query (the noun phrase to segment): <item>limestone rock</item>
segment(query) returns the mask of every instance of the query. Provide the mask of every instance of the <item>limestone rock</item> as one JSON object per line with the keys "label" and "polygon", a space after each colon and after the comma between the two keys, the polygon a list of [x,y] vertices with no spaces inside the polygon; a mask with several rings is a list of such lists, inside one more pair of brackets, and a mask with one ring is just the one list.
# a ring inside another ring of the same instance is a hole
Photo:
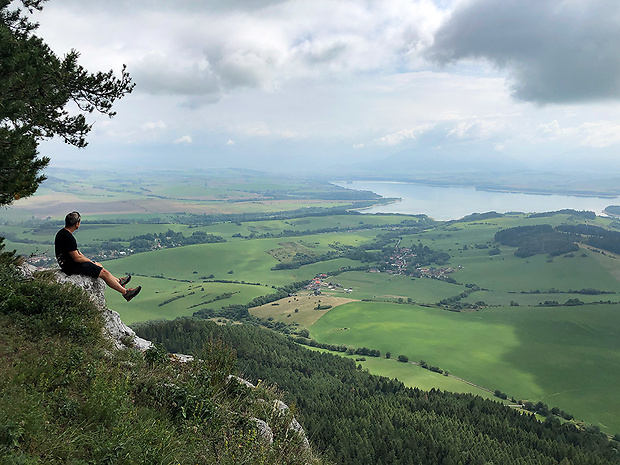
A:
{"label": "limestone rock", "polygon": [[121,349],[127,347],[132,347],[144,351],[148,349],[153,345],[152,342],[139,337],[135,333],[132,329],[123,323],[118,312],[111,310],[104,306],[103,315],[105,322],[105,328],[109,336],[115,344],[116,348]]}
{"label": "limestone rock", "polygon": [[104,292],[105,292],[106,285],[103,280],[83,275],[73,275],[69,276],[59,269],[53,269],[54,274],[57,282],[62,283],[70,283],[84,289],[88,294],[90,298],[100,310],[106,308],[106,304]]}
{"label": "limestone rock", "polygon": [[273,431],[266,422],[257,418],[251,418],[256,423],[257,429],[262,438],[269,444],[273,444]]}
{"label": "limestone rock", "polygon": [[[289,429],[298,433],[302,439],[304,448],[308,449],[310,446],[309,442],[306,436],[303,428],[299,422],[293,417],[288,427]],[[274,408],[281,412],[286,412],[289,408],[285,403],[279,400],[275,400]]]}
{"label": "limestone rock", "polygon": [[105,322],[104,326],[107,334],[118,350],[127,347],[132,347],[143,351],[152,346],[152,342],[148,341],[137,336],[133,330],[122,322],[119,313],[106,307],[105,292],[106,284],[102,279],[81,275],[73,275],[69,276],[60,270],[55,270],[56,280],[61,283],[70,283],[83,288],[89,295],[92,301],[101,309]]}
{"label": "limestone rock", "polygon": [[[294,431],[300,435],[305,449],[309,449],[310,445],[303,428],[299,422],[293,417],[287,429]],[[234,380],[250,388],[255,388],[256,386],[250,382],[244,379],[234,375],[228,375],[228,382]],[[274,409],[283,414],[287,412],[289,408],[285,403],[277,399],[274,404]],[[257,422],[257,426],[261,434],[265,439],[269,440],[269,435],[263,433],[258,422],[263,421],[253,418]],[[271,443],[273,440],[273,434],[271,434]],[[269,429],[269,433],[271,430],[265,422],[265,424]]]}
{"label": "limestone rock", "polygon": [[102,279],[81,275],[68,275],[59,269],[55,268],[49,269],[40,269],[28,264],[24,264],[20,266],[20,270],[26,278],[32,278],[36,272],[43,272],[52,273],[56,281],[60,283],[69,283],[82,288],[87,292],[90,298],[101,311],[105,322],[104,329],[107,335],[112,341],[117,349],[132,347],[143,351],[152,346],[152,342],[148,341],[137,336],[133,330],[123,323],[118,312],[112,310],[106,307],[105,292],[106,284]]}
{"label": "limestone rock", "polygon": [[184,363],[190,362],[194,360],[194,357],[190,355],[174,353],[175,354],[170,354],[170,357],[171,361],[175,362]]}
{"label": "limestone rock", "polygon": [[228,375],[227,379],[229,382],[234,379],[235,380],[241,384],[243,384],[248,387],[251,388],[255,388],[256,386],[252,383],[244,379],[234,375]]}

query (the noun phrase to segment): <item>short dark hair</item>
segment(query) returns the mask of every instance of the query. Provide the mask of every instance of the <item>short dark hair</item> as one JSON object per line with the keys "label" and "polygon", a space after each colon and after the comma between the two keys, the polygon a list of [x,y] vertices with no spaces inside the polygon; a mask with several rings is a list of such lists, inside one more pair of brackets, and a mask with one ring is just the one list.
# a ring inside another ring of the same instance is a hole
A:
{"label": "short dark hair", "polygon": [[65,227],[70,227],[74,226],[81,221],[81,216],[79,212],[75,211],[72,212],[66,215],[65,220]]}

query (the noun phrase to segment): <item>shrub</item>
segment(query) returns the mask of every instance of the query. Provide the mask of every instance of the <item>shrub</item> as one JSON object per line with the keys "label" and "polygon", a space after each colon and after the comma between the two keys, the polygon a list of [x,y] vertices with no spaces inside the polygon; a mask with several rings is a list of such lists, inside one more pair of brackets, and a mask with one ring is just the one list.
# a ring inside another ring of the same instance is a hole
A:
{"label": "shrub", "polygon": [[101,313],[90,299],[84,290],[69,284],[47,283],[37,279],[29,281],[20,280],[11,282],[5,282],[0,285],[0,312],[11,317],[14,322],[28,331],[33,338],[41,338],[54,335],[68,336],[75,342],[86,344],[102,340],[102,318]]}

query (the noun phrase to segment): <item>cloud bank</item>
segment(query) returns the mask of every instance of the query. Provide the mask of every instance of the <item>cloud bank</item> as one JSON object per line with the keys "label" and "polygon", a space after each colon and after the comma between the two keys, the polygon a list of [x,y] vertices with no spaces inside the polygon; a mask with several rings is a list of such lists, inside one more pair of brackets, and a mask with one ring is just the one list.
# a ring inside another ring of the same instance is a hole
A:
{"label": "cloud bank", "polygon": [[617,48],[620,43],[620,2],[612,0],[474,0],[460,2],[436,33],[434,45],[426,52],[432,60],[444,64],[470,59],[484,59],[499,69],[507,72],[514,97],[520,100],[541,103],[567,103],[620,98],[620,55]]}

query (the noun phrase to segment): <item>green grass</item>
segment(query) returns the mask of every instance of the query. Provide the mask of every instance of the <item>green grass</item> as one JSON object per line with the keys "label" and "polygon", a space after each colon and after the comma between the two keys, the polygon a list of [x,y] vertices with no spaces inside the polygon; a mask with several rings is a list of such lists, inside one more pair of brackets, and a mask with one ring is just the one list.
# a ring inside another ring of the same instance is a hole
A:
{"label": "green grass", "polygon": [[525,258],[514,257],[514,248],[502,247],[503,254],[490,257],[487,250],[477,250],[452,259],[450,263],[462,265],[463,269],[453,275],[458,282],[465,283],[474,283],[483,288],[498,291],[528,291],[539,290],[544,291],[554,288],[559,290],[580,289],[590,287],[602,290],[620,292],[620,282],[615,278],[594,259],[591,252],[586,252],[586,257],[581,256],[581,251],[577,252],[573,258],[555,257],[551,263],[546,256],[541,255]]}
{"label": "green grass", "polygon": [[589,295],[574,293],[555,293],[523,294],[519,292],[479,291],[478,291],[461,300],[464,302],[474,303],[478,301],[484,301],[487,305],[498,306],[509,306],[511,302],[515,302],[521,306],[536,306],[547,301],[556,301],[562,305],[570,299],[578,299],[585,303],[595,303],[601,301],[605,301],[620,302],[620,294],[611,294]]}
{"label": "green grass", "polygon": [[499,402],[500,400],[491,393],[482,389],[463,382],[452,377],[437,373],[423,368],[410,362],[407,363],[399,362],[394,355],[389,359],[385,358],[383,353],[381,357],[364,357],[366,360],[356,360],[362,357],[358,355],[347,355],[340,353],[328,351],[324,349],[310,347],[306,347],[311,350],[333,353],[337,355],[355,360],[358,365],[360,365],[371,373],[399,380],[408,387],[416,387],[423,390],[439,389],[444,391],[468,393],[495,400]]}
{"label": "green grass", "polygon": [[[156,278],[149,278],[141,276],[134,276],[129,286],[142,286],[141,294],[129,303],[126,303],[120,294],[108,288],[106,292],[106,299],[108,307],[119,312],[123,321],[127,324],[152,320],[165,319],[172,319],[182,316],[191,316],[195,312],[203,308],[218,309],[229,305],[246,304],[256,297],[268,293],[273,289],[266,287],[229,283],[203,283],[199,280],[195,283],[188,283]],[[229,297],[221,298],[226,294],[233,294]]]}
{"label": "green grass", "polygon": [[156,275],[186,280],[195,280],[199,277],[213,274],[215,279],[235,280],[279,286],[295,281],[312,278],[318,272],[336,270],[344,266],[358,266],[359,262],[346,259],[340,259],[307,265],[298,269],[290,270],[270,271],[279,262],[266,252],[270,250],[280,248],[282,242],[299,241],[314,246],[313,251],[318,254],[324,253],[330,250],[329,244],[339,240],[344,243],[369,240],[367,236],[350,235],[344,236],[333,233],[295,238],[258,239],[242,241],[188,246],[138,254],[123,258],[106,261],[104,265],[119,274],[126,273]]}
{"label": "green grass", "polygon": [[[156,275],[162,274],[166,277],[173,277],[177,279],[194,280],[198,277],[214,274],[215,279],[242,280],[272,285],[264,274],[278,262],[264,251],[277,246],[277,240],[265,240],[246,241],[239,243],[222,243],[199,245],[168,249],[133,255],[125,258],[107,261],[105,265],[112,269],[132,273]],[[259,278],[263,272],[263,278]],[[227,273],[232,270],[232,274]]]}
{"label": "green grass", "polygon": [[468,313],[459,313],[406,305],[354,302],[335,308],[320,319],[310,328],[311,336],[322,342],[377,349],[384,353],[389,350],[394,358],[402,354],[415,361],[422,359],[455,375],[492,390],[498,389],[518,399],[537,401],[541,400],[551,406],[557,406],[581,419],[591,422],[610,432],[620,431],[620,420],[616,414],[620,409],[620,401],[611,387],[620,384],[620,372],[616,369],[620,360],[620,305],[608,305],[569,307],[549,309],[515,307],[490,309]]}
{"label": "green grass", "polygon": [[463,287],[437,280],[425,278],[413,278],[406,276],[396,276],[385,273],[372,273],[355,271],[342,273],[332,279],[346,288],[352,288],[353,292],[348,297],[359,299],[394,300],[400,297],[405,299],[410,298],[415,302],[422,303],[435,303],[443,299],[457,294],[463,291]]}
{"label": "green grass", "polygon": [[[322,463],[311,458],[311,452],[299,450],[300,438],[287,429],[293,414],[290,409],[282,413],[270,407],[279,396],[274,389],[262,387],[250,389],[240,384],[228,382],[228,375],[235,372],[235,353],[220,343],[206,343],[194,362],[173,365],[165,351],[151,349],[144,354],[134,350],[112,350],[109,341],[102,340],[103,330],[100,314],[82,290],[71,286],[45,285],[37,281],[16,284],[0,282],[0,293],[5,297],[10,285],[14,287],[9,300],[3,300],[0,322],[0,463],[12,464],[119,463],[157,463],[166,464],[189,463]],[[259,439],[256,429],[248,419],[254,417],[268,422],[274,433],[274,447]]]}

